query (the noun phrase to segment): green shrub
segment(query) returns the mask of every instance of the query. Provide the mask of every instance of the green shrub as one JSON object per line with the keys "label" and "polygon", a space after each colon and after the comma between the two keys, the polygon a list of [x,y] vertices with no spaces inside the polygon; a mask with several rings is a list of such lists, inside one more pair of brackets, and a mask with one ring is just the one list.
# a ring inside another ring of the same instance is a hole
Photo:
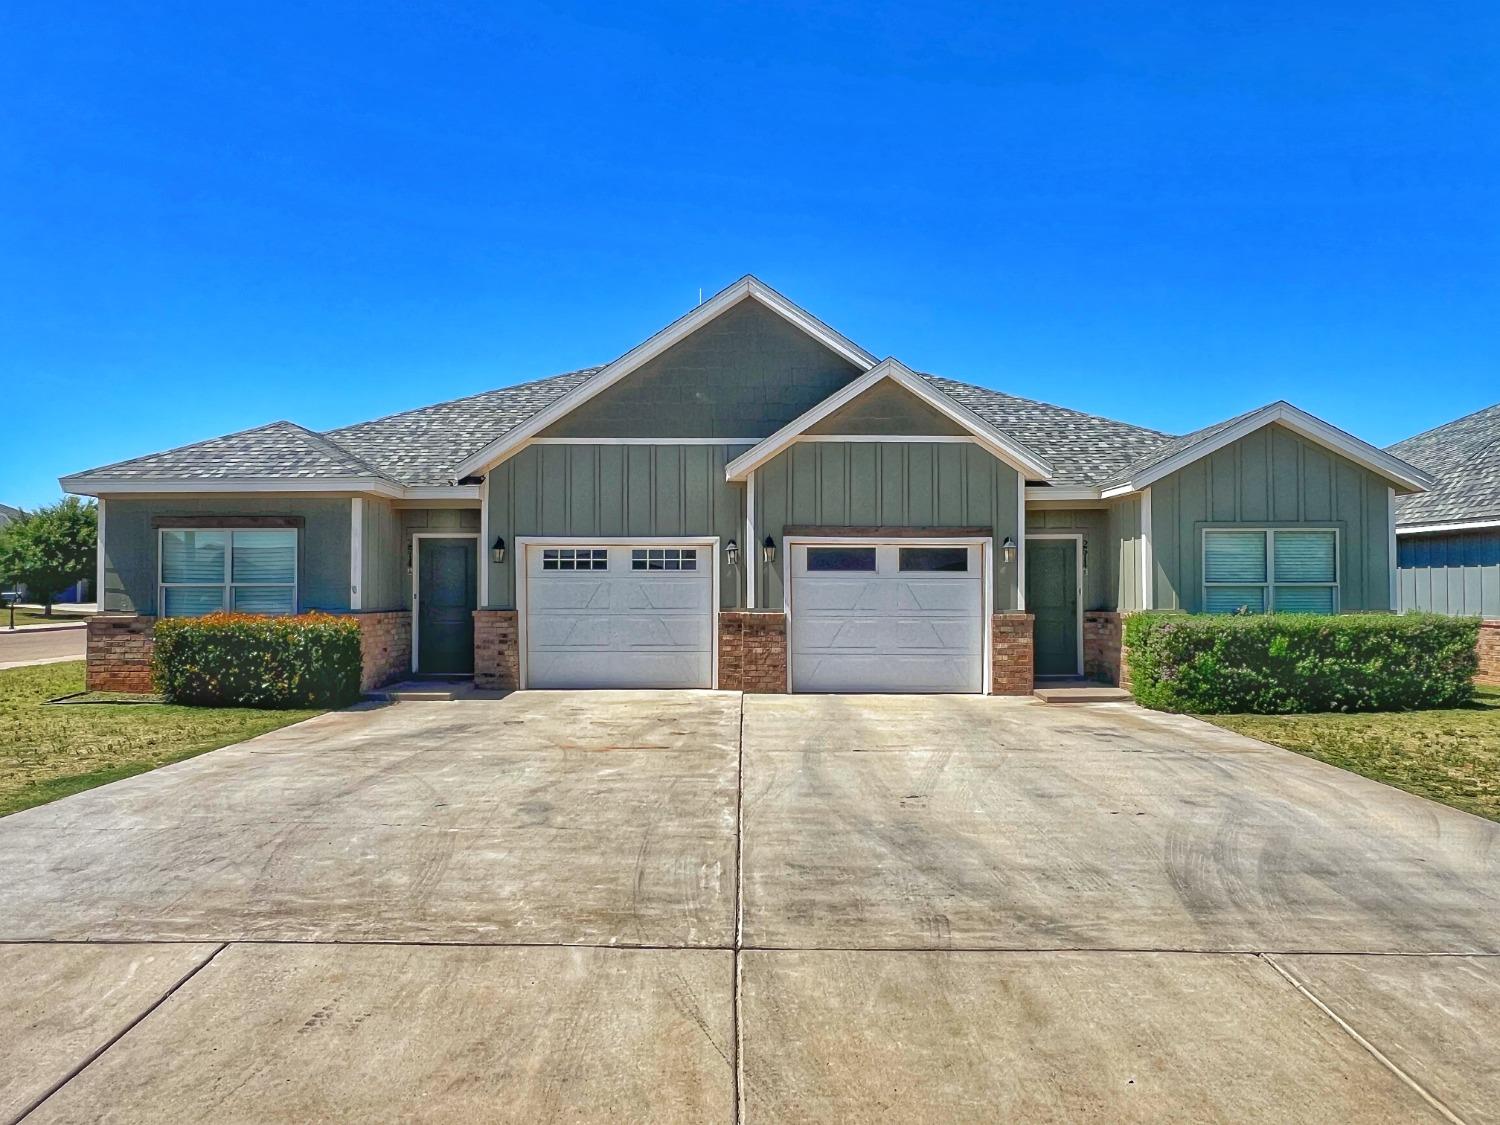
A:
{"label": "green shrub", "polygon": [[1125,644],[1133,694],[1142,705],[1159,710],[1195,713],[1307,713],[1341,711],[1394,711],[1454,707],[1471,701],[1476,670],[1477,619],[1422,614],[1292,615],[1216,616],[1142,612],[1126,619]]}
{"label": "green shrub", "polygon": [[360,697],[361,656],[359,627],[354,619],[317,613],[277,617],[217,612],[203,617],[163,619],[156,624],[153,664],[156,687],[169,702],[210,706],[237,706],[280,709],[342,706]]}

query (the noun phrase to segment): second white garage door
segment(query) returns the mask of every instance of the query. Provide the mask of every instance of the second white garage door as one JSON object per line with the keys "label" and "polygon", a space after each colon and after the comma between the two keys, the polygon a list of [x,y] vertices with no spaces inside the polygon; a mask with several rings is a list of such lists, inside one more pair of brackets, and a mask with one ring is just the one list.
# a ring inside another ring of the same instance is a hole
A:
{"label": "second white garage door", "polygon": [[575,545],[529,545],[526,549],[526,687],[531,688],[713,688],[714,552],[712,545],[602,544],[582,542]]}
{"label": "second white garage door", "polygon": [[909,541],[902,543],[794,544],[791,549],[791,688],[796,692],[983,692],[984,584],[983,548],[979,545],[944,545]]}

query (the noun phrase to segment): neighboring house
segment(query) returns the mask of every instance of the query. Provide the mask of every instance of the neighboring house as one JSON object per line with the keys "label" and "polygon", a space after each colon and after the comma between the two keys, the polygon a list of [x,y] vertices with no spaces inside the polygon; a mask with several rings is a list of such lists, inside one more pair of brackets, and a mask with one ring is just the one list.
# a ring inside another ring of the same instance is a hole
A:
{"label": "neighboring house", "polygon": [[1397,520],[1400,606],[1407,610],[1426,610],[1449,614],[1500,617],[1500,403],[1390,446],[1389,452],[1428,472],[1437,482],[1427,493],[1404,496],[1398,501]]}
{"label": "neighboring house", "polygon": [[744,278],[611,363],[316,434],[286,420],[63,478],[65,490],[100,497],[102,619],[91,626],[90,684],[136,686],[148,675],[150,625],[156,614],[317,609],[360,616],[369,684],[411,672],[467,674],[494,688],[715,687],[747,690],[1029,692],[1035,675],[1118,675],[1120,613],[1145,608],[1200,610],[1390,610],[1393,606],[1395,497],[1430,487],[1421,470],[1283,402],[1179,437],[922,373],[876,357],[753,278]]}
{"label": "neighboring house", "polygon": [[20,517],[22,514],[21,510],[4,504],[0,504],[0,528]]}

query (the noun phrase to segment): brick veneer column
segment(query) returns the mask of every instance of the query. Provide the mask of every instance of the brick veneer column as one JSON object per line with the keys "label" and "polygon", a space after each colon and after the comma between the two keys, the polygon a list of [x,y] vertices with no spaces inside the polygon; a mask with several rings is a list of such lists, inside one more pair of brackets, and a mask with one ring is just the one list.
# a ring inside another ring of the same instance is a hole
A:
{"label": "brick veneer column", "polygon": [[778,612],[722,611],[719,616],[719,659],[718,682],[721,689],[760,693],[785,693],[787,689],[787,643],[785,614]]}
{"label": "brick veneer column", "polygon": [[86,685],[89,690],[145,693],[153,690],[151,664],[154,645],[155,616],[127,615],[98,615],[88,620],[86,643]]}
{"label": "brick veneer column", "polygon": [[364,612],[353,615],[359,624],[362,662],[361,679],[361,690],[368,691],[403,678],[409,674],[411,666],[411,616],[409,610]]}
{"label": "brick veneer column", "polygon": [[1083,623],[1084,673],[1088,679],[1115,685],[1128,685],[1128,675],[1123,656],[1123,615],[1117,611],[1085,611]]}
{"label": "brick veneer column", "polygon": [[1500,619],[1487,619],[1481,622],[1477,650],[1479,662],[1478,682],[1489,685],[1500,686]]}
{"label": "brick veneer column", "polygon": [[992,618],[992,693],[998,695],[1026,695],[1032,693],[1034,685],[1033,615],[1022,612],[995,613]]}
{"label": "brick veneer column", "polygon": [[474,614],[475,686],[490,690],[513,690],[519,688],[519,649],[517,612],[511,610],[475,610]]}

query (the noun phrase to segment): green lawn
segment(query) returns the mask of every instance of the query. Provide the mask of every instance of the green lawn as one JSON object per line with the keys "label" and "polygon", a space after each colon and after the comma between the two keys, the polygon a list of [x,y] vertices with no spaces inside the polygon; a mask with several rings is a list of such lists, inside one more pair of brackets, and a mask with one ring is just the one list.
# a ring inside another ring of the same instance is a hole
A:
{"label": "green lawn", "polygon": [[[56,625],[87,621],[91,614],[72,613],[56,609],[51,617],[44,616],[42,610],[17,607],[15,611],[14,625],[19,626],[47,624]],[[0,603],[0,635],[3,635],[10,625],[10,608]]]}
{"label": "green lawn", "polygon": [[321,713],[316,710],[266,710],[188,707],[159,704],[43,706],[45,700],[84,690],[84,666],[81,661],[0,671],[0,816],[228,745]]}
{"label": "green lawn", "polygon": [[1201,717],[1220,726],[1274,744],[1431,799],[1492,819],[1500,821],[1500,689],[1481,689],[1474,703],[1462,709],[1396,713],[1295,715],[1210,715]]}

